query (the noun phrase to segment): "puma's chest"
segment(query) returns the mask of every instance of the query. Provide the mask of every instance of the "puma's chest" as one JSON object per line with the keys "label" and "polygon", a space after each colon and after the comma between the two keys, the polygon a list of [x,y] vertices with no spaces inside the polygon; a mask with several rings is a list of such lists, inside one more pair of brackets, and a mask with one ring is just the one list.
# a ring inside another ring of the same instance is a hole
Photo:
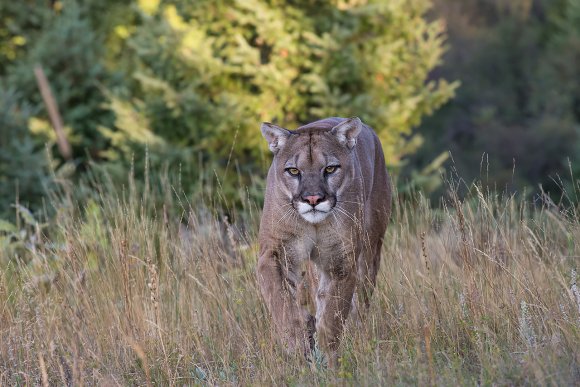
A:
{"label": "puma's chest", "polygon": [[342,232],[338,229],[330,227],[319,227],[307,226],[284,243],[285,254],[296,262],[301,262],[310,259],[314,261],[317,265],[325,266],[326,262],[335,260],[339,257],[343,256],[345,252],[350,250],[353,245],[353,239],[345,236],[351,234]]}

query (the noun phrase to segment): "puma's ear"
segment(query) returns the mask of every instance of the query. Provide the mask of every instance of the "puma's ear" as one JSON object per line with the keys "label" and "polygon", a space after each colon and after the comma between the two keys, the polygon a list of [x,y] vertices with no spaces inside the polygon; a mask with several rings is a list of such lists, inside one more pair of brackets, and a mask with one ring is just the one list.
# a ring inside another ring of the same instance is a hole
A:
{"label": "puma's ear", "polygon": [[261,126],[261,131],[263,136],[269,144],[269,149],[275,154],[283,147],[288,137],[290,136],[291,132],[286,129],[282,128],[270,123],[264,122]]}
{"label": "puma's ear", "polygon": [[357,117],[353,117],[345,121],[332,128],[331,133],[336,136],[336,137],[341,144],[351,149],[356,145],[356,139],[360,132],[362,128],[362,124],[361,120]]}

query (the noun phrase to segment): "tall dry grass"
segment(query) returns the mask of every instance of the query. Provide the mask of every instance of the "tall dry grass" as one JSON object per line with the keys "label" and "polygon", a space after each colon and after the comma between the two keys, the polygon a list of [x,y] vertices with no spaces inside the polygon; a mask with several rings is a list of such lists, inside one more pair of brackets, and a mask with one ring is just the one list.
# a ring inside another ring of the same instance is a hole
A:
{"label": "tall dry grass", "polygon": [[[420,196],[395,201],[393,218],[387,232],[378,284],[364,327],[347,326],[341,350],[340,368],[334,372],[286,355],[274,341],[269,317],[256,288],[254,269],[257,255],[256,235],[260,209],[242,197],[243,210],[229,212],[229,219],[171,188],[137,190],[130,180],[126,189],[116,189],[104,180],[74,188],[67,186],[52,201],[56,214],[47,227],[37,224],[22,226],[23,244],[17,248],[5,247],[0,260],[0,385],[27,385],[98,384],[102,385],[267,384],[323,384],[341,382],[366,385],[385,384],[546,384],[569,385],[580,383],[580,295],[576,281],[580,252],[580,219],[576,211],[564,211],[547,200],[535,205],[470,187],[471,191],[462,201],[451,184],[449,197],[436,207]],[[74,199],[74,192],[83,192],[83,200]],[[166,181],[159,187],[171,187]]]}

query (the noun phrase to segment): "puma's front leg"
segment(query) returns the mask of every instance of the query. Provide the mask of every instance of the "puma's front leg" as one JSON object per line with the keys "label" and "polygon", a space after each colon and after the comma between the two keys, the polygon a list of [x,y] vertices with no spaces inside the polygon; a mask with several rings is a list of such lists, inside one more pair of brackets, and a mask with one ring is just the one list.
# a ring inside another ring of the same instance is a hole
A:
{"label": "puma's front leg", "polygon": [[354,269],[351,270],[322,271],[317,295],[316,330],[321,348],[327,357],[329,368],[337,368],[337,351],[339,346],[344,324],[350,310],[353,295],[356,283],[356,273]]}
{"label": "puma's front leg", "polygon": [[296,290],[299,280],[291,263],[283,261],[274,253],[260,255],[257,268],[257,278],[260,289],[274,323],[276,329],[289,353],[293,354],[297,352],[306,355],[310,352],[312,333],[307,331],[314,329],[306,325],[312,325],[312,317],[301,308],[296,297]]}

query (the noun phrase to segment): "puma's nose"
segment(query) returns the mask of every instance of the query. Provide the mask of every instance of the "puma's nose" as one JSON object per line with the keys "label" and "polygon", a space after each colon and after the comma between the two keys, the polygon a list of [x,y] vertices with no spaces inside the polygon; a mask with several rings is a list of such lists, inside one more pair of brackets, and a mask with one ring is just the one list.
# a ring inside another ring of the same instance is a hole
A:
{"label": "puma's nose", "polygon": [[324,197],[320,194],[314,194],[316,195],[312,195],[302,196],[302,200],[305,202],[309,203],[310,205],[314,206],[320,203],[324,200]]}

